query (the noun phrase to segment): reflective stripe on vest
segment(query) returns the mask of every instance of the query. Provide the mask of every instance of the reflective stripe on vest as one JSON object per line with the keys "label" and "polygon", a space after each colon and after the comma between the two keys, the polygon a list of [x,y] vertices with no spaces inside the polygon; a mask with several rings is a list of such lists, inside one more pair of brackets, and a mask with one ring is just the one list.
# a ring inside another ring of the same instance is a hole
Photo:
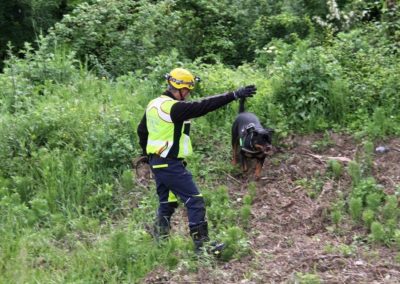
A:
{"label": "reflective stripe on vest", "polygon": [[[170,112],[172,107],[177,101],[167,96],[162,95],[149,103],[146,110],[146,119],[149,135],[146,150],[148,154],[153,153],[165,158],[168,154],[173,146],[174,132],[175,126],[171,119]],[[192,153],[192,149],[190,137],[184,133],[185,125],[190,124],[190,121],[185,121],[183,124],[182,130],[179,141],[175,141],[175,143],[179,143],[179,149],[178,158],[184,158]]]}

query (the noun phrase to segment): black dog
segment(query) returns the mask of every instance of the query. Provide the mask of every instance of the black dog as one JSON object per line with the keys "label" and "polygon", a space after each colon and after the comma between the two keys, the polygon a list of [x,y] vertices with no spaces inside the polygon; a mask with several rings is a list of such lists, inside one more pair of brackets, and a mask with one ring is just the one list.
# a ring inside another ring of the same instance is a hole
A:
{"label": "black dog", "polygon": [[268,128],[264,128],[255,114],[248,112],[244,112],[244,105],[245,99],[240,99],[239,112],[232,126],[232,139],[233,157],[232,164],[236,165],[239,157],[243,172],[247,172],[248,168],[247,159],[256,159],[255,179],[259,179],[264,161],[266,157],[272,150],[272,135],[275,130]]}

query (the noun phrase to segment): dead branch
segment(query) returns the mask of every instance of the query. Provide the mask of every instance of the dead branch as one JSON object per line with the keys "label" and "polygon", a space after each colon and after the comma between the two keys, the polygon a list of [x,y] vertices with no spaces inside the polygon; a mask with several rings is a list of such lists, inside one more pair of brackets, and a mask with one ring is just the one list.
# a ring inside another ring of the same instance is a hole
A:
{"label": "dead branch", "polygon": [[239,184],[242,184],[242,182],[232,176],[228,174],[227,173],[227,177],[236,182]]}
{"label": "dead branch", "polygon": [[312,157],[320,161],[321,162],[325,162],[329,160],[335,160],[339,161],[344,162],[346,163],[351,161],[352,160],[346,157],[342,157],[328,156],[317,155],[309,153],[304,154]]}

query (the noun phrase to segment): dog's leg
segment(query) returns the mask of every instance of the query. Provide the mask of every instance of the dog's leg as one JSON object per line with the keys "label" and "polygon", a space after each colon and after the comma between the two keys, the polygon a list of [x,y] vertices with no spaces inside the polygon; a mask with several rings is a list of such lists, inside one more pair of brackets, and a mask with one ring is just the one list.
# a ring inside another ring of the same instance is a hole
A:
{"label": "dog's leg", "polygon": [[248,170],[247,160],[245,156],[241,154],[240,153],[241,159],[241,164],[243,173],[247,172]]}
{"label": "dog's leg", "polygon": [[238,161],[238,144],[237,142],[233,144],[232,151],[232,165],[235,165],[233,166],[237,165]]}
{"label": "dog's leg", "polygon": [[264,159],[266,158],[257,158],[256,165],[255,174],[255,178],[258,180],[259,179],[261,175],[261,171],[264,163]]}

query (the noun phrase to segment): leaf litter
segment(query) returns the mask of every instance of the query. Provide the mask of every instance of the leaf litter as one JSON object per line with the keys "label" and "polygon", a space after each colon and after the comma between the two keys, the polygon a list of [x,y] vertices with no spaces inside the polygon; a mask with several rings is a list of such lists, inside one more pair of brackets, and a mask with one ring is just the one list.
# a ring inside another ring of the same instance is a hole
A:
{"label": "leaf litter", "polygon": [[[399,251],[395,248],[368,242],[368,232],[366,228],[356,224],[348,215],[343,215],[343,220],[336,229],[329,216],[329,209],[338,198],[339,191],[346,196],[351,188],[351,180],[346,171],[346,166],[349,161],[356,160],[362,145],[347,135],[330,133],[330,143],[317,149],[314,146],[324,139],[322,134],[289,137],[284,142],[284,146],[268,160],[264,164],[262,178],[256,182],[257,194],[253,202],[251,224],[248,231],[251,247],[251,254],[245,257],[227,262],[219,262],[215,265],[200,265],[195,273],[184,266],[179,266],[170,272],[166,268],[158,267],[144,278],[142,283],[328,283],[400,283],[400,264],[398,259]],[[372,174],[378,183],[382,185],[388,194],[393,194],[400,189],[400,151],[387,151],[383,153],[373,153],[373,163]],[[226,182],[233,197],[241,199],[247,192],[247,184],[253,180],[249,177],[226,175]],[[342,163],[345,169],[339,179],[327,178],[327,162],[332,158]],[[306,187],[298,180],[311,180],[323,176],[321,188],[312,196]],[[388,149],[397,149],[400,144],[400,139],[396,138],[383,142]]]}

